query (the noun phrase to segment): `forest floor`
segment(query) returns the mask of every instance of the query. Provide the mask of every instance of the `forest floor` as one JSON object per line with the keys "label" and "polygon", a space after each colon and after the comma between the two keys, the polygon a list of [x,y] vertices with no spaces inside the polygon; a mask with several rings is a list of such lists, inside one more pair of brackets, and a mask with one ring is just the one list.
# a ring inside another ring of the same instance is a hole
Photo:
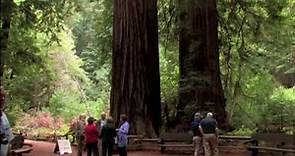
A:
{"label": "forest floor", "polygon": [[[36,141],[26,140],[26,142],[33,144],[33,150],[31,153],[27,154],[23,154],[23,156],[56,156],[59,154],[54,154],[53,152],[55,145],[54,143],[40,141]],[[161,154],[160,151],[130,151],[129,153],[128,151],[128,156],[177,156],[190,155],[188,154]],[[250,154],[246,152],[235,152],[231,150],[229,151],[222,151],[220,154],[220,156],[250,156]],[[72,154],[67,154],[64,156],[76,156],[76,147],[74,147],[72,148],[73,152]],[[84,151],[83,156],[86,156],[86,152],[85,153]],[[113,155],[116,156],[118,155]]]}

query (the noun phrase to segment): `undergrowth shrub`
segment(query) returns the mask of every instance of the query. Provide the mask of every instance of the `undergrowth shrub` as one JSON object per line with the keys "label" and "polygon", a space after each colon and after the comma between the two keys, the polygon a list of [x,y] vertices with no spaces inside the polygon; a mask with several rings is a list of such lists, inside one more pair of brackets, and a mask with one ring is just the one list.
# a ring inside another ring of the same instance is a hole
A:
{"label": "undergrowth shrub", "polygon": [[69,129],[69,127],[63,119],[58,117],[53,117],[51,113],[47,112],[38,112],[34,115],[26,114],[24,114],[22,118],[18,118],[20,119],[16,122],[16,126],[12,129],[14,129],[14,131],[19,131],[27,133],[29,137],[33,139],[48,138],[52,137],[55,135],[64,135]]}

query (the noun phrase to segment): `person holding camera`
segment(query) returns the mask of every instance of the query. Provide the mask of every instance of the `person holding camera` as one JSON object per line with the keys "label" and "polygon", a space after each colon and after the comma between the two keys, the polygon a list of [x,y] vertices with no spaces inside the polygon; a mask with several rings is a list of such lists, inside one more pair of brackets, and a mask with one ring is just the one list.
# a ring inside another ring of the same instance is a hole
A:
{"label": "person holding camera", "polygon": [[9,146],[10,141],[13,139],[13,135],[11,130],[9,122],[6,115],[3,111],[5,98],[5,93],[2,86],[1,88],[0,86],[0,114],[1,118],[0,123],[0,142],[1,146],[0,155],[3,156],[7,156],[8,152]]}

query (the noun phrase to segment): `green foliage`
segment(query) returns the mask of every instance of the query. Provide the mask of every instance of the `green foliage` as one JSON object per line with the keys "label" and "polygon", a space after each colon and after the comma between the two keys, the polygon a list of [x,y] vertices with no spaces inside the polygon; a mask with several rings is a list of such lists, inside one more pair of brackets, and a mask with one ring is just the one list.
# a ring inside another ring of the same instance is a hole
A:
{"label": "green foliage", "polygon": [[43,109],[43,111],[47,111],[51,112],[54,116],[62,117],[63,118],[67,121],[69,121],[74,118],[81,114],[85,114],[89,116],[98,117],[100,113],[106,109],[105,102],[100,99],[93,101],[89,100],[85,101],[81,101],[79,95],[76,95],[72,93],[59,90],[57,90],[52,96],[49,103],[49,106]]}
{"label": "green foliage", "polygon": [[176,104],[178,100],[178,88],[179,82],[178,84],[179,74],[179,69],[177,59],[176,61],[175,56],[177,56],[176,49],[172,49],[172,48],[169,49],[162,46],[160,46],[160,63],[161,83],[161,92],[162,102],[163,102],[165,106],[167,106],[170,111],[171,115],[173,116],[176,111]]}
{"label": "green foliage", "polygon": [[[89,98],[88,94],[86,94],[88,90],[94,90],[92,86],[94,86],[90,80],[86,75],[86,72],[81,67],[84,63],[81,58],[77,57],[75,54],[74,47],[74,43],[71,39],[70,32],[66,33],[61,33],[59,38],[61,45],[57,44],[53,44],[49,50],[52,57],[54,63],[54,67],[57,75],[57,81],[55,81],[55,90],[51,97],[49,101],[49,105],[46,109],[50,112],[55,116],[61,116],[68,121],[78,115],[84,113],[90,115],[97,115],[98,117],[98,112],[102,111],[102,107],[103,109],[105,104],[100,101],[105,97],[97,98]],[[94,97],[98,97],[97,95]]]}
{"label": "green foliage", "polygon": [[[272,95],[279,90],[276,89],[280,87],[280,83],[275,80],[275,76],[277,72],[287,72],[292,66],[292,61],[290,61],[293,49],[294,37],[295,35],[292,30],[294,29],[294,13],[289,10],[294,10],[294,2],[286,0],[280,1],[261,1],[257,2],[251,1],[225,1],[218,1],[218,8],[220,16],[220,24],[219,33],[221,46],[220,47],[221,56],[220,58],[222,78],[224,88],[227,99],[227,106],[229,118],[232,124],[236,127],[240,127],[241,123],[247,127],[256,127],[257,124],[260,129],[265,129],[269,126],[265,121],[273,118],[270,114],[270,109],[273,109],[271,103],[273,103]],[[283,98],[282,100],[285,106],[286,102]],[[287,115],[287,112],[282,112],[282,114]]]}
{"label": "green foliage", "polygon": [[[72,30],[75,40],[75,44],[76,54],[86,63],[81,67],[86,71],[89,78],[99,87],[104,86],[104,83],[109,82],[104,80],[107,77],[102,77],[100,74],[105,71],[106,67],[109,72],[110,70],[112,45],[112,1],[107,0],[95,1],[84,0],[79,2],[79,12],[76,12],[73,16],[69,18],[67,23]],[[108,73],[107,78],[109,78]]]}
{"label": "green foliage", "polygon": [[253,79],[249,82],[247,82],[248,86],[246,91],[252,93],[252,97],[250,96],[245,96],[239,100],[235,107],[235,114],[233,115],[232,122],[235,127],[239,127],[243,128],[244,126],[249,128],[270,131],[291,132],[295,130],[291,128],[295,119],[293,113],[295,110],[294,89],[287,89],[283,87],[277,87],[274,81],[269,79],[270,75],[263,75]]}
{"label": "green foliage", "polygon": [[253,129],[247,128],[242,125],[241,128],[239,128],[230,133],[231,135],[244,136],[250,136],[255,133],[256,133],[256,129]]}
{"label": "green foliage", "polygon": [[35,108],[40,107],[46,104],[46,99],[48,99],[50,95],[51,90],[51,86],[55,78],[54,72],[52,71],[50,58],[46,52],[46,47],[45,43],[47,40],[43,38],[44,34],[32,34],[32,30],[25,33],[18,32],[18,28],[11,27],[10,32],[10,42],[8,48],[8,53],[6,64],[6,71],[4,74],[5,82],[5,88],[9,94],[9,102],[8,109],[12,109],[18,105],[25,111],[33,107]]}
{"label": "green foliage", "polygon": [[[295,121],[294,113],[295,109],[295,90],[293,89],[286,89],[282,87],[278,87],[280,88],[275,89],[273,93],[270,98],[270,102],[262,113],[261,113],[265,118],[263,122],[266,124],[265,126],[271,125],[276,126],[277,130],[280,131],[286,131],[285,127],[286,128],[290,130],[289,128],[293,127],[293,125]],[[294,132],[294,127],[293,130]]]}
{"label": "green foliage", "polygon": [[79,106],[80,102],[79,95],[68,92],[67,92],[60,90],[56,90],[51,97],[49,103],[49,107],[46,109],[50,112],[52,112],[53,116],[61,116],[68,119],[78,114],[80,111],[83,112],[82,110],[86,111],[84,110],[86,109],[81,109],[81,107],[78,108],[77,106]]}
{"label": "green foliage", "polygon": [[[178,42],[178,32],[177,17],[176,0],[159,0],[158,3],[159,39],[160,67],[161,94],[161,100],[164,119],[163,121],[167,122],[171,121],[171,119],[175,118],[176,112],[176,108],[178,101],[179,76],[179,72],[178,47],[177,48]],[[163,123],[166,124],[168,123]]]}
{"label": "green foliage", "polygon": [[57,31],[61,30],[62,26],[63,15],[68,14],[64,12],[72,7],[72,3],[63,3],[66,1],[29,1],[25,0],[19,1],[13,1],[18,5],[13,5],[13,15],[11,18],[11,23],[9,31],[9,41],[7,50],[3,52],[5,59],[4,86],[8,93],[7,100],[8,104],[6,108],[8,112],[15,112],[15,107],[25,111],[33,109],[39,109],[48,104],[48,100],[52,91],[52,86],[55,79],[55,74],[52,67],[51,59],[47,52],[48,52],[47,48],[49,43],[57,40],[56,37]]}
{"label": "green foliage", "polygon": [[15,104],[16,108],[15,106],[12,110],[11,108],[8,112],[6,112],[7,117],[9,120],[10,126],[13,127],[15,126],[18,120],[18,119],[23,117],[22,114],[23,116],[23,111],[20,107],[20,106]]}
{"label": "green foliage", "polygon": [[245,93],[240,93],[244,96],[240,96],[236,101],[231,107],[231,111],[229,107],[228,109],[233,114],[229,114],[232,118],[232,122],[235,127],[240,127],[241,123],[247,127],[255,128],[256,124],[260,123],[261,117],[260,113],[261,111],[269,100],[270,95],[271,97],[272,91],[275,87],[274,84],[273,86],[274,82],[271,78],[271,75],[267,75],[261,74],[260,75],[256,75],[256,77],[251,78],[247,83],[246,81],[247,86],[244,90],[250,95],[245,95]]}
{"label": "green foliage", "polygon": [[61,117],[56,117],[52,116],[52,113],[44,111],[42,112],[38,112],[30,114],[24,113],[21,114],[22,118],[19,118],[19,119],[14,127],[14,131],[18,131],[25,132],[27,133],[29,138],[34,139],[53,139],[55,135],[62,135],[66,134],[69,130],[69,122],[65,122]]}
{"label": "green foliage", "polygon": [[61,0],[46,0],[38,1],[40,0],[35,1],[27,0],[17,0],[16,3],[14,10],[15,11],[14,18],[17,18],[18,27],[20,32],[25,31],[32,29],[34,31],[43,33],[47,35],[51,42],[52,41],[58,41],[57,32],[61,31],[63,28],[63,21],[65,17],[69,16],[75,6],[75,1]]}
{"label": "green foliage", "polygon": [[[33,113],[40,110],[44,111],[48,111],[52,113],[54,117],[60,116],[68,120],[82,113],[92,114],[98,116],[98,113],[105,109],[106,100],[109,95],[102,95],[98,96],[94,94],[102,92],[95,92],[93,88],[97,88],[90,80],[81,66],[85,65],[83,61],[75,55],[73,37],[71,33],[62,22],[66,16],[65,10],[71,11],[72,3],[68,2],[60,5],[63,1],[38,2],[24,1],[19,1],[15,9],[15,13],[12,19],[12,23],[10,31],[10,37],[7,55],[5,78],[5,88],[8,92],[7,105],[7,111],[11,121],[20,119],[16,112],[28,112]],[[92,92],[91,98],[86,95],[87,92]],[[107,78],[103,77],[104,80],[102,84],[106,84]],[[24,19],[23,17],[29,18],[30,14],[32,19]],[[51,12],[45,18],[47,11]],[[107,73],[102,70],[97,73]],[[48,20],[48,18],[53,18],[53,21]],[[23,13],[23,9],[27,9]]]}

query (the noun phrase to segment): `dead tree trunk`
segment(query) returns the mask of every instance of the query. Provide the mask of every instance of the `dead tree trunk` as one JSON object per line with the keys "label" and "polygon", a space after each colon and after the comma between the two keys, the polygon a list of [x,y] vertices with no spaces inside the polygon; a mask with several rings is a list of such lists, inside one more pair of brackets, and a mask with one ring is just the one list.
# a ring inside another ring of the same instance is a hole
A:
{"label": "dead tree trunk", "polygon": [[160,89],[159,62],[158,39],[157,3],[157,0],[115,0],[114,11],[113,42],[112,71],[111,109],[111,114],[118,124],[120,114],[123,113],[128,115],[131,126],[132,133],[147,135],[148,136],[155,136],[160,128],[161,122]]}
{"label": "dead tree trunk", "polygon": [[216,4],[216,0],[185,0],[179,2],[181,11],[180,14],[180,35],[179,49],[180,53],[179,57],[180,63],[180,78],[179,101],[177,108],[178,112],[177,113],[176,119],[179,123],[190,120],[194,112],[198,111],[202,112],[213,111],[217,119],[220,127],[224,128],[227,124],[225,106],[225,99],[220,77],[219,57],[218,40],[218,33],[217,29],[218,25]]}

